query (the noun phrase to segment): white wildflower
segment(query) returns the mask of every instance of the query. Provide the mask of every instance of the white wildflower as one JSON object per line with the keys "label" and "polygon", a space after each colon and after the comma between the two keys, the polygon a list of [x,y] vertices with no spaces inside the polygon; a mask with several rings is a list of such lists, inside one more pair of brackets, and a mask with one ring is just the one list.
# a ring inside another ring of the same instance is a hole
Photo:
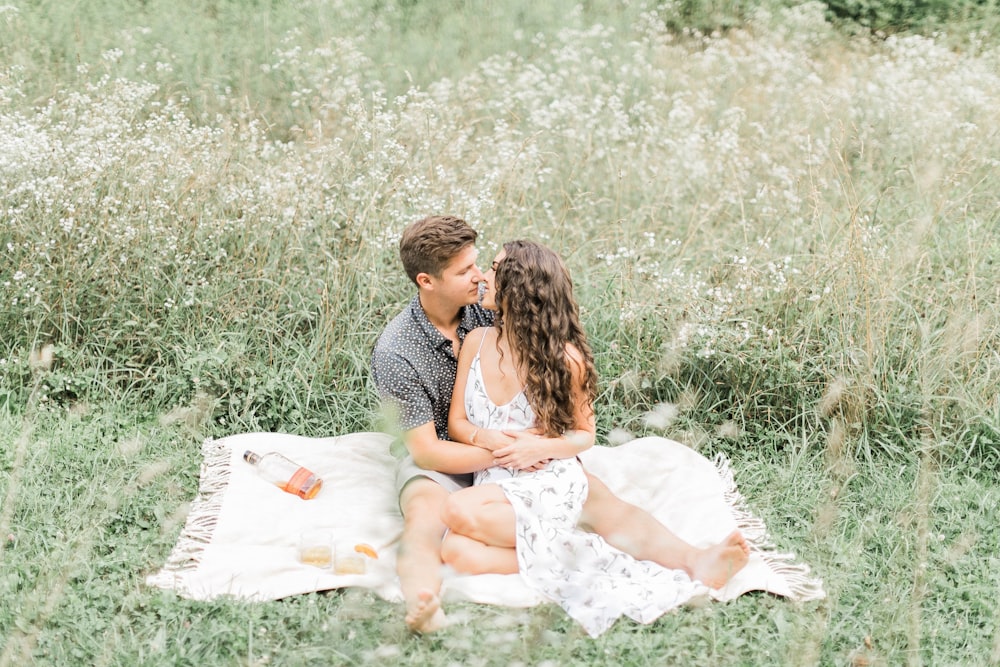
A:
{"label": "white wildflower", "polygon": [[663,430],[669,427],[677,417],[679,413],[678,407],[675,404],[663,402],[656,405],[649,411],[643,415],[643,421],[649,427]]}
{"label": "white wildflower", "polygon": [[614,446],[621,445],[634,439],[634,435],[626,429],[618,428],[613,428],[608,434],[607,438],[610,446]]}

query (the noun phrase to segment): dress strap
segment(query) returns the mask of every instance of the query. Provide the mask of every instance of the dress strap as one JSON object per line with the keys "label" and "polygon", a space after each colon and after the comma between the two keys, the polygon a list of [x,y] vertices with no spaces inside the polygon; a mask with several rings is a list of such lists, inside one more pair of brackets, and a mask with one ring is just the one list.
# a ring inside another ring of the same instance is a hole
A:
{"label": "dress strap", "polygon": [[481,337],[479,347],[477,351],[477,357],[480,355],[481,351],[483,345],[488,332],[488,327],[486,331],[485,330]]}

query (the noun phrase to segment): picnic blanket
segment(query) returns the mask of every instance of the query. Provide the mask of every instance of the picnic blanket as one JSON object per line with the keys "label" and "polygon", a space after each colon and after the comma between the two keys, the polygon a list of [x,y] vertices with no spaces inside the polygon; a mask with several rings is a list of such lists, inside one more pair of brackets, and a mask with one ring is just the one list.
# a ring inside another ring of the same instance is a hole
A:
{"label": "picnic blanket", "polygon": [[[391,436],[380,433],[357,433],[327,438],[311,438],[277,433],[246,433],[204,442],[199,491],[190,506],[185,525],[163,568],[146,578],[148,585],[173,590],[187,599],[212,600],[226,595],[257,602],[349,586],[367,587],[389,602],[403,600],[395,572],[395,556],[403,526],[393,481],[396,460],[390,452]],[[752,547],[749,563],[724,588],[706,591],[715,600],[728,600],[757,589],[800,601],[824,598],[822,583],[793,554],[776,551],[763,522],[754,516],[738,491],[727,458],[718,454],[712,462],[681,443],[658,437],[646,437],[613,447],[595,446],[580,455],[585,467],[625,500],[646,509],[681,538],[699,547],[717,543],[738,527]],[[379,552],[365,574],[340,575],[298,561],[298,543],[302,531],[329,529],[338,538],[370,544]],[[520,581],[519,575],[464,575],[446,573],[441,595],[444,601],[460,600],[525,608],[545,601]],[[260,453],[278,451],[324,478],[322,490],[312,500],[302,500],[264,481],[241,457],[247,449]]]}

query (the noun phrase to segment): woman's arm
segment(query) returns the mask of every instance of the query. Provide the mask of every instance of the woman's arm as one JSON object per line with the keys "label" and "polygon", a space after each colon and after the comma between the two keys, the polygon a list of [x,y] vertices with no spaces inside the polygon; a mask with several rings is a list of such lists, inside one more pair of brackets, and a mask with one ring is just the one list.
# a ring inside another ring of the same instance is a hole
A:
{"label": "woman's arm", "polygon": [[464,396],[472,362],[479,349],[482,339],[489,333],[489,328],[478,328],[467,334],[459,355],[457,372],[449,411],[448,430],[450,440],[490,450],[508,445],[512,442],[512,438],[497,430],[485,429],[477,427],[469,421],[465,408]]}
{"label": "woman's arm", "polygon": [[593,446],[596,436],[595,415],[592,402],[587,395],[585,387],[585,368],[582,355],[574,345],[567,344],[567,362],[571,370],[573,383],[574,427],[559,437],[546,437],[528,431],[518,432],[505,432],[516,440],[512,444],[493,450],[498,465],[522,469],[529,469],[550,459],[574,457]]}

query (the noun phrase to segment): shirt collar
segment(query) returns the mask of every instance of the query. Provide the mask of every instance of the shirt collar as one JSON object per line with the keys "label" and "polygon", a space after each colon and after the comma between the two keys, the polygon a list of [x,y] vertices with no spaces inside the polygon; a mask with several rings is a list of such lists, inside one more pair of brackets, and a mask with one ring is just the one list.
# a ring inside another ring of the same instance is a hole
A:
{"label": "shirt collar", "polygon": [[[447,338],[431,323],[420,303],[419,295],[415,295],[409,304],[411,315],[422,332],[432,343],[435,348],[447,347],[448,351],[452,351],[452,342]],[[459,321],[457,332],[460,342],[464,342],[466,336],[471,330],[484,325],[477,316],[475,308],[468,306],[463,306],[459,312]]]}
{"label": "shirt collar", "polygon": [[476,315],[475,311],[477,307],[469,306],[464,306],[460,314],[460,320],[458,328],[458,334],[460,341],[464,342],[465,336],[471,331],[476,328],[483,326],[483,322]]}
{"label": "shirt collar", "polygon": [[[416,324],[425,337],[429,340],[434,348],[440,348],[447,347],[450,351],[452,347],[451,341],[446,338],[430,321],[420,303],[419,295],[415,295],[410,303],[410,308],[411,314]],[[460,339],[464,334],[460,333]],[[461,330],[461,320],[459,327]]]}

